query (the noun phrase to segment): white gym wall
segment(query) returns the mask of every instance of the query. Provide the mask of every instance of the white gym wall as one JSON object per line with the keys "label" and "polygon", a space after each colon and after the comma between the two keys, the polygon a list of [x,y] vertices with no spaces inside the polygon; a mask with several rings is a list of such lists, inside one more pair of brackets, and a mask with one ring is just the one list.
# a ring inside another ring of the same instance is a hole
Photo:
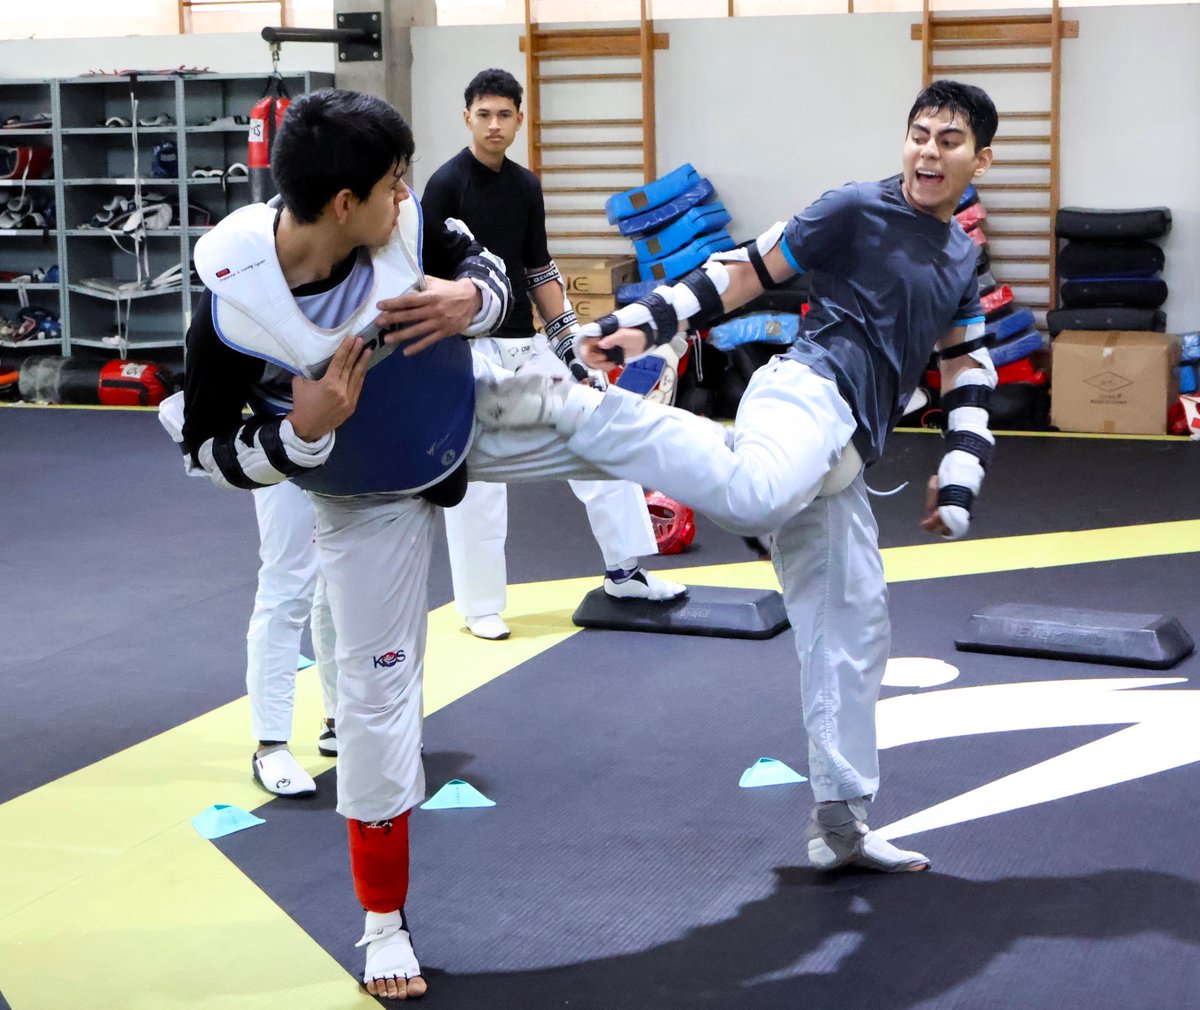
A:
{"label": "white gym wall", "polygon": [[[733,216],[731,234],[747,239],[844,180],[877,178],[898,171],[905,115],[920,85],[920,45],[910,39],[911,14],[858,14],[668,21],[656,26],[670,35],[670,49],[656,53],[657,156],[660,175],[688,160],[711,181]],[[1060,168],[1061,204],[1102,207],[1169,206],[1176,225],[1165,241],[1168,321],[1172,331],[1200,329],[1200,186],[1200,61],[1196,60],[1200,5],[1069,8],[1064,16],[1080,21],[1079,38],[1063,41]],[[468,142],[460,114],[464,85],[481,68],[500,65],[525,83],[525,61],[517,46],[524,26],[413,28],[414,123],[419,159],[414,169],[418,193],[434,169]],[[578,89],[574,117],[605,116],[606,86]],[[527,150],[520,138],[509,153],[524,164]]]}
{"label": "white gym wall", "polygon": [[[904,117],[919,86],[920,46],[909,38],[913,14],[858,14],[665,21],[657,27],[670,34],[670,49],[656,53],[658,160],[660,174],[688,160],[711,179],[734,217],[731,232],[746,239],[842,181],[880,177],[898,170]],[[1061,169],[1061,204],[1103,207],[1170,206],[1176,226],[1166,241],[1169,326],[1174,331],[1200,329],[1200,249],[1200,60],[1196,60],[1200,4],[1067,8],[1064,16],[1080,21],[1079,38],[1063,42]],[[463,86],[483,66],[504,66],[524,83],[524,55],[518,48],[522,25],[486,27],[419,27],[412,29],[414,124],[419,152],[413,175],[419,192],[433,170],[467,142],[461,116]],[[269,71],[267,47],[256,34],[0,41],[0,67],[8,78],[68,76],[95,68],[201,66],[226,72]],[[284,44],[282,68],[336,70],[332,46]],[[605,89],[582,87],[573,92],[569,116],[603,116]],[[524,163],[527,151],[521,138],[510,153]]]}

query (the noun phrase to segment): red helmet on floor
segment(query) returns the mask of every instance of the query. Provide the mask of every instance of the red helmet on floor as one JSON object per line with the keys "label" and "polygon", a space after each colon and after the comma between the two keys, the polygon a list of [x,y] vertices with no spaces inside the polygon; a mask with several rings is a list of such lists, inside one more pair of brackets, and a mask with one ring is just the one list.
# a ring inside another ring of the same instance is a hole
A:
{"label": "red helmet on floor", "polygon": [[693,541],[695,534],[694,513],[692,509],[657,491],[653,491],[646,494],[647,505],[660,554],[665,555],[679,553]]}

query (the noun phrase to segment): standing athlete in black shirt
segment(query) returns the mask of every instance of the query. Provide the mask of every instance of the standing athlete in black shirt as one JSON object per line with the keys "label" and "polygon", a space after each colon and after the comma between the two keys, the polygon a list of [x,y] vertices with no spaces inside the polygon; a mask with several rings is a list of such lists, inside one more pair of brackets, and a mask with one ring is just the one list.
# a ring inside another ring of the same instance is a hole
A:
{"label": "standing athlete in black shirt", "polygon": [[[470,145],[432,174],[422,200],[429,221],[457,220],[465,224],[476,240],[503,259],[513,291],[512,308],[500,329],[487,338],[476,338],[475,350],[513,372],[536,358],[542,370],[554,370],[603,387],[606,382],[603,372],[590,372],[575,360],[570,346],[577,324],[560,276],[547,248],[544,201],[540,184],[535,174],[505,157],[522,122],[522,88],[509,72],[493,69],[480,72],[466,88],[464,119],[473,137]],[[445,512],[455,603],[472,633],[484,639],[508,638],[509,630],[499,615],[506,603],[507,490],[504,484],[471,483],[462,504]],[[640,568],[639,556],[658,552],[641,487],[626,481],[570,481],[572,490],[587,508],[591,530],[602,551],[606,568],[604,588],[612,597],[670,601],[685,593],[685,587],[662,579]],[[535,332],[531,298],[545,324],[545,337]]]}

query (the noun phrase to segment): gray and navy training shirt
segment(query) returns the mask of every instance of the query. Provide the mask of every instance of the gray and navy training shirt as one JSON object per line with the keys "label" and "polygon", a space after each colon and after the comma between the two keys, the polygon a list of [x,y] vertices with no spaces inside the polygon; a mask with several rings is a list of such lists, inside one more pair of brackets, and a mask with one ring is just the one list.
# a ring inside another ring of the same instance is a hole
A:
{"label": "gray and navy training shirt", "polygon": [[852,183],[827,193],[787,223],[781,248],[792,267],[811,276],[810,309],[803,322],[801,335],[787,354],[835,382],[859,422],[853,443],[867,465],[880,458],[886,436],[902,415],[904,405],[919,382],[934,346],[951,328],[982,320],[976,272],[977,248],[956,221],[945,222],[913,208],[902,195],[900,176],[870,183]]}

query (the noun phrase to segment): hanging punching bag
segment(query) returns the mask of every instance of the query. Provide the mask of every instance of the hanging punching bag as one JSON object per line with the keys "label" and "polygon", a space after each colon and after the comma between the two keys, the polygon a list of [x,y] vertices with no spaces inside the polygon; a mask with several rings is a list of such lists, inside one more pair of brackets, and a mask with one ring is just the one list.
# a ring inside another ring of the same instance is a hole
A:
{"label": "hanging punching bag", "polygon": [[269,79],[265,95],[254,105],[249,118],[249,135],[247,164],[249,169],[252,201],[264,203],[277,193],[270,171],[270,151],[276,132],[281,125],[290,100],[281,79],[273,76]]}

